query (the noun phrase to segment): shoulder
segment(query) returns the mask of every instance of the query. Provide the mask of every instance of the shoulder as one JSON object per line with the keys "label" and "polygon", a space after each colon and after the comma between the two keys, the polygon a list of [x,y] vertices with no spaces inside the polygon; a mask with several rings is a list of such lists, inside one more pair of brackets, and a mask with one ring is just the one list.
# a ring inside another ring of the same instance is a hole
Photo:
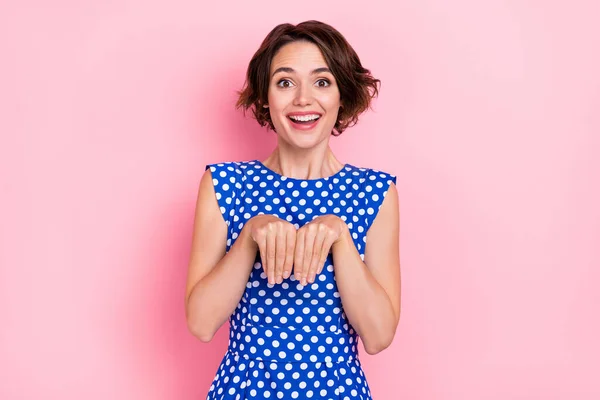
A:
{"label": "shoulder", "polygon": [[[399,206],[398,201],[398,195],[396,187],[396,175],[390,172],[381,169],[370,167],[353,167],[359,174],[359,192],[357,196],[360,199],[354,203],[358,208],[357,213],[359,218],[364,218],[364,230],[369,231],[381,209],[384,217],[377,220],[388,219],[392,220],[396,218],[396,213]],[[387,228],[383,231],[388,232]]]}
{"label": "shoulder", "polygon": [[[381,169],[370,167],[358,167],[352,166],[353,174],[358,177],[359,183],[356,188],[360,191],[357,196],[360,200],[355,204],[363,206],[364,210],[359,210],[359,215],[365,215],[367,218],[367,227],[369,227],[378,211],[384,203],[389,205],[388,207],[396,208],[398,205],[398,195],[396,185],[396,175],[390,172]],[[389,201],[383,201],[388,197]]]}
{"label": "shoulder", "polygon": [[352,174],[361,178],[361,182],[365,182],[365,186],[369,186],[370,184],[374,184],[378,188],[383,188],[388,186],[393,183],[394,185],[396,184],[397,176],[390,172],[370,167],[358,166],[347,164],[350,168],[350,171]]}
{"label": "shoulder", "polygon": [[242,170],[247,167],[248,162],[242,161],[218,161],[205,164],[205,172],[201,179],[200,187],[200,191],[208,197],[210,192],[215,194],[211,195],[216,197],[221,213],[228,224],[232,221],[228,220],[233,217],[234,212],[233,208],[241,188],[244,174]]}
{"label": "shoulder", "polygon": [[218,162],[207,163],[205,166],[205,170],[209,169],[213,174],[216,172],[220,173],[221,172],[227,173],[227,171],[234,172],[241,167],[248,162],[242,161],[220,161]]}
{"label": "shoulder", "polygon": [[214,179],[225,178],[230,179],[230,180],[235,178],[239,179],[243,178],[246,173],[246,170],[250,170],[258,167],[255,160],[243,161],[245,160],[239,160],[237,161],[223,161],[207,163],[205,166],[205,171],[210,170],[211,174]]}
{"label": "shoulder", "polygon": [[[236,188],[241,188],[240,184],[243,180],[244,174],[243,169],[248,167],[249,163],[245,161],[218,161],[205,164],[205,171],[201,181],[211,181],[212,185],[217,193],[229,193],[234,192]],[[205,185],[209,185],[207,182]]]}

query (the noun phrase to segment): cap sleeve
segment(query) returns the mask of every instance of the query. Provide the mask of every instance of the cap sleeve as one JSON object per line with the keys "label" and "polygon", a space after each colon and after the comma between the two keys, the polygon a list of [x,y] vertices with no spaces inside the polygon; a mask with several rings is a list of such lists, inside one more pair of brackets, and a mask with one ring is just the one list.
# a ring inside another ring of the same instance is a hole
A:
{"label": "cap sleeve", "polygon": [[230,226],[235,212],[234,204],[236,195],[235,191],[236,185],[236,169],[232,162],[221,163],[207,164],[205,170],[210,169],[216,198],[223,217],[228,226]]}
{"label": "cap sleeve", "polygon": [[396,176],[386,172],[369,169],[364,184],[364,208],[358,212],[365,218],[365,231],[368,231],[376,217],[392,183],[396,184]]}

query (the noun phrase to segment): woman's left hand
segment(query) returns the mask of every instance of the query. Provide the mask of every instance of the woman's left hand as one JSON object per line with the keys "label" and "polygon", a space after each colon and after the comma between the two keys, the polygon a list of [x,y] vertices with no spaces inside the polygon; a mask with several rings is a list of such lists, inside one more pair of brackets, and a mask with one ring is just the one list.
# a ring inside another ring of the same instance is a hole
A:
{"label": "woman's left hand", "polygon": [[313,283],[317,274],[321,273],[328,255],[333,244],[339,240],[343,232],[348,229],[347,224],[336,215],[329,214],[320,216],[298,229],[296,233],[296,242],[294,260],[294,272],[296,280],[302,284]]}

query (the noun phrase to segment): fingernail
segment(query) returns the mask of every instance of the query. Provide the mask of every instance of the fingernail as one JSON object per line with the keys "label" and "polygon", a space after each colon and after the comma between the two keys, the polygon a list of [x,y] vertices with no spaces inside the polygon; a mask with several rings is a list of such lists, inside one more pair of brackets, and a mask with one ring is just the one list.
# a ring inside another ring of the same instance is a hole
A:
{"label": "fingernail", "polygon": [[289,273],[287,270],[286,272],[284,272],[283,276],[286,280],[288,278],[290,274]]}

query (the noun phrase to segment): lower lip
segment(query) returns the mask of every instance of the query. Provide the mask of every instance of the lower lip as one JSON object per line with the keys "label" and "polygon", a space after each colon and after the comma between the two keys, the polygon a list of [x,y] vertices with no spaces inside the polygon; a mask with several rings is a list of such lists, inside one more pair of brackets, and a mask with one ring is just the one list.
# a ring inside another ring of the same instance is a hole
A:
{"label": "lower lip", "polygon": [[310,130],[314,128],[318,123],[322,117],[309,124],[304,124],[298,123],[294,121],[290,118],[286,118],[289,120],[291,124],[295,129],[302,130]]}

